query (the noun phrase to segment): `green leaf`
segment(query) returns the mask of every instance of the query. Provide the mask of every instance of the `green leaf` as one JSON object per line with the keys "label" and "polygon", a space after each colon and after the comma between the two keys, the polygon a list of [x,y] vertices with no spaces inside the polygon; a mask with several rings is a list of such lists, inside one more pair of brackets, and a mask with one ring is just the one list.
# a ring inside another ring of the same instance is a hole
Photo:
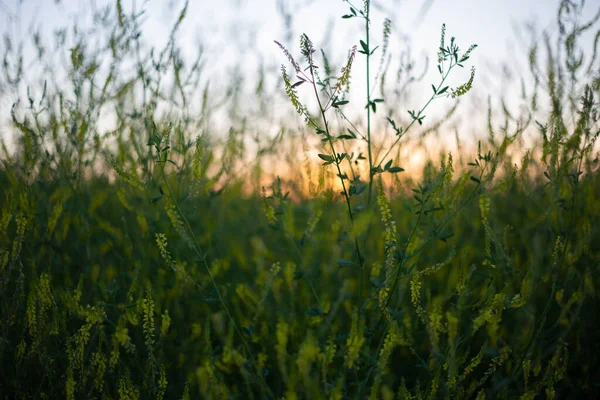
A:
{"label": "green leaf", "polygon": [[325,154],[318,154],[319,158],[323,159],[323,160],[328,162],[332,162],[334,161],[333,157]]}
{"label": "green leaf", "polygon": [[473,176],[471,176],[470,179],[475,182],[479,184],[480,183],[482,182],[477,178]]}
{"label": "green leaf", "polygon": [[254,331],[254,327],[251,323],[246,329],[246,327],[242,327],[241,329],[242,333],[246,334],[247,336],[252,337],[253,331]]}
{"label": "green leaf", "polygon": [[342,258],[337,260],[337,263],[339,267],[350,267],[354,265],[354,262],[350,260]]}
{"label": "green leaf", "polygon": [[319,308],[309,308],[307,311],[308,315],[314,317],[324,315],[324,312]]}
{"label": "green leaf", "polygon": [[348,128],[348,132],[353,139],[356,139],[356,133],[353,132],[349,129]]}
{"label": "green leaf", "polygon": [[355,191],[355,194],[358,195],[360,194],[365,190],[366,186],[365,184],[362,184],[358,186]]}
{"label": "green leaf", "polygon": [[388,172],[393,173],[401,172],[405,171],[404,169],[398,166],[395,166],[388,169]]}
{"label": "green leaf", "polygon": [[152,204],[157,202],[158,201],[163,198],[163,195],[158,195],[160,196],[156,196],[150,199],[150,203]]}
{"label": "green leaf", "polygon": [[371,168],[371,175],[374,176],[375,176],[375,174],[383,172],[383,168],[382,170],[381,166],[379,166]]}
{"label": "green leaf", "polygon": [[445,242],[446,242],[447,239],[453,237],[455,234],[452,232],[447,232],[449,233],[444,233],[440,234],[437,236],[438,238],[439,239]]}
{"label": "green leaf", "polygon": [[349,103],[349,101],[345,100],[341,100],[343,101],[337,101],[332,103],[332,107],[337,108],[342,105],[345,105]]}
{"label": "green leaf", "polygon": [[386,171],[388,171],[391,166],[391,165],[393,161],[394,160],[390,160],[385,164],[384,169]]}
{"label": "green leaf", "polygon": [[445,93],[448,89],[449,87],[447,86],[443,88],[437,93],[438,95],[441,94]]}
{"label": "green leaf", "polygon": [[360,40],[360,43],[364,53],[369,53],[369,49],[367,44],[362,40]]}

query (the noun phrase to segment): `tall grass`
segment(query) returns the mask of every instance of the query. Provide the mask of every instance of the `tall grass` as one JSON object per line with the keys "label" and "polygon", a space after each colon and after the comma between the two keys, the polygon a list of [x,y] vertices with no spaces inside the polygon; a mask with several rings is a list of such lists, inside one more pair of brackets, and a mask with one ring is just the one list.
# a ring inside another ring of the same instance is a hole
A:
{"label": "tall grass", "polygon": [[[405,180],[398,149],[411,140],[405,133],[428,122],[425,112],[438,98],[466,96],[476,82],[473,68],[456,88],[445,84],[450,72],[467,63],[475,45],[461,49],[442,27],[440,44],[435,43],[440,81],[432,85],[431,99],[414,112],[381,116],[387,100],[373,93],[387,75],[386,58],[392,23],[372,27],[373,8],[369,0],[357,5],[349,3],[344,19],[364,29],[364,36],[337,70],[305,34],[300,39],[301,64],[290,46],[278,43],[289,65],[281,67],[284,91],[311,134],[320,138],[314,159],[301,160],[283,134],[269,140],[256,136],[234,112],[242,94],[235,79],[224,98],[202,85],[203,53],[190,65],[182,58],[176,35],[187,14],[184,5],[163,48],[144,51],[141,10],[126,12],[120,1],[96,14],[96,32],[110,32],[104,40],[92,41],[93,32],[57,33],[58,51],[68,55],[68,64],[53,64],[26,88],[21,56],[9,37],[4,46],[3,84],[21,98],[10,111],[14,150],[3,142],[0,212],[0,394],[7,398],[284,398],[288,399],[581,398],[599,395],[596,288],[600,284],[599,205],[597,98],[600,90],[595,37],[592,50],[581,46],[580,37],[597,28],[598,17],[582,22],[580,3],[560,2],[558,52],[546,35],[543,53],[535,43],[528,53],[533,85],[525,91],[522,118],[506,114],[506,125],[498,131],[490,104],[488,136],[472,153],[445,153]],[[287,159],[292,168],[305,170],[308,182],[282,176],[266,183],[271,174],[266,159]],[[352,89],[362,83],[367,87],[363,125],[345,112]],[[212,131],[213,114],[229,108],[233,127],[222,137]],[[372,126],[381,118],[395,134],[391,142],[378,137]],[[49,50],[42,40],[34,40],[40,62]],[[365,78],[351,74],[353,65],[366,62]],[[260,102],[268,103],[272,92],[257,90]],[[372,33],[377,28],[384,33],[379,49]],[[112,118],[114,129],[103,131],[104,118]],[[301,156],[312,158],[309,139]]]}

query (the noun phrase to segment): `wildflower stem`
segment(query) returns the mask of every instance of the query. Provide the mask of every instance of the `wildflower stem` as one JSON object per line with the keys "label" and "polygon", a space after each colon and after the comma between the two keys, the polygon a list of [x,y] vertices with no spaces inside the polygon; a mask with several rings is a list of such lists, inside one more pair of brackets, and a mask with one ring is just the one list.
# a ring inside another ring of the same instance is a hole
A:
{"label": "wildflower stem", "polygon": [[[316,87],[313,66],[311,65],[309,69],[311,74],[311,82],[319,107],[320,113],[322,118],[327,139],[334,158],[336,167],[338,172],[338,176],[342,185],[344,197],[346,202],[347,208],[351,223],[354,224],[354,219],[349,195],[347,191],[340,165],[340,161],[334,146],[329,129],[327,118]],[[364,264],[357,238],[355,236],[354,241],[355,247],[360,266],[359,292],[358,301],[358,309],[360,314],[363,293],[364,279]]]}
{"label": "wildflower stem", "polygon": [[[478,193],[482,183],[477,183],[474,189],[463,203],[459,206],[436,228],[440,231],[459,213],[473,198]],[[415,254],[419,252],[435,238],[435,236],[431,236],[412,253]],[[480,182],[483,178],[484,173],[487,167],[487,164],[482,170],[478,178]]]}
{"label": "wildflower stem", "polygon": [[[406,259],[406,252],[419,225],[423,214],[423,204],[422,204],[417,220],[410,234],[402,251],[401,255],[401,259],[398,266],[396,276],[393,284],[390,290],[390,294],[387,299],[385,304],[385,308],[387,308],[392,298],[400,278],[400,272],[404,264],[404,260]],[[383,320],[383,313],[379,320],[378,327]]]}
{"label": "wildflower stem", "polygon": [[[398,136],[393,143],[388,149],[379,162],[376,163],[373,168],[378,169],[387,157],[388,157],[392,150],[398,143],[404,134],[410,130],[414,123],[418,121],[418,118],[413,118],[412,120],[403,132],[403,134]],[[448,69],[443,76],[442,79],[437,87],[438,90],[442,88],[450,72],[455,65],[451,59],[450,64]],[[434,93],[416,115],[416,117],[420,117],[425,110],[433,100],[440,96],[436,93]]]}
{"label": "wildflower stem", "polygon": [[[481,183],[476,185],[476,186],[465,201],[459,206],[439,225],[438,230],[443,229],[472,199],[479,190]],[[406,275],[399,276],[401,271],[401,267],[392,273],[390,277],[383,282],[383,286],[384,285],[388,284],[391,279],[397,277],[398,280],[410,278],[420,273],[421,272],[414,272],[410,274]],[[428,239],[415,250],[411,254],[413,256],[422,251],[425,246],[431,242],[434,238],[434,235]],[[363,309],[365,307],[379,295],[375,293],[368,298],[363,305]],[[479,177],[480,182],[483,176],[483,171]],[[484,167],[485,172],[486,167]]]}
{"label": "wildflower stem", "polygon": [[370,8],[370,0],[366,0],[365,3],[365,18],[366,40],[367,48],[369,51],[366,55],[366,76],[367,98],[367,141],[368,151],[369,173],[369,180],[367,206],[371,205],[373,181],[374,176],[373,167],[372,145],[371,138],[371,101],[370,78],[370,55],[371,50],[370,45],[370,18],[369,14]]}

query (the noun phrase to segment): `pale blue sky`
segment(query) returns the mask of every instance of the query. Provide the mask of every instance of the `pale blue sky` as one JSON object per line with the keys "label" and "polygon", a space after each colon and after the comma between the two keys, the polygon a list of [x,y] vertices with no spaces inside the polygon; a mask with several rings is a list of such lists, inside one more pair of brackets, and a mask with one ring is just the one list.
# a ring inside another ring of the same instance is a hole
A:
{"label": "pale blue sky", "polygon": [[[207,74],[216,82],[227,78],[227,69],[239,63],[253,77],[261,63],[274,71],[285,59],[272,40],[278,40],[285,44],[294,54],[298,54],[298,35],[307,33],[317,47],[325,48],[333,60],[340,62],[346,55],[349,48],[363,38],[363,28],[358,20],[342,20],[340,16],[348,12],[348,5],[340,0],[190,0],[188,12],[178,37],[185,53],[193,56],[200,42],[205,46],[208,63]],[[479,46],[468,63],[477,67],[476,86],[480,94],[471,96],[471,105],[479,106],[488,95],[506,88],[504,83],[497,79],[503,62],[514,59],[514,63],[523,63],[524,51],[516,38],[514,27],[533,21],[540,32],[544,29],[555,30],[558,0],[373,0],[373,41],[380,41],[383,18],[390,17],[393,22],[393,37],[389,51],[396,59],[407,43],[411,43],[418,66],[426,55],[433,59],[437,51],[441,24],[446,23],[448,36],[455,36],[463,49],[475,42]],[[0,0],[0,31],[10,29],[14,37],[26,39],[29,25],[41,25],[47,33],[57,26],[71,26],[78,16],[87,13],[91,6],[106,4],[107,0]],[[183,3],[178,0],[122,0],[125,9],[130,10],[133,5],[147,10],[143,33],[147,44],[159,47],[163,45]],[[430,64],[430,73],[422,83],[422,95],[416,90],[413,108],[417,108],[430,93],[430,84],[436,82],[437,76],[434,64]],[[289,43],[280,11],[282,4],[293,16],[292,39]],[[456,75],[454,83],[461,84],[468,76],[468,68]],[[588,0],[587,7],[590,15],[596,11],[600,2]],[[359,76],[364,73],[363,62],[358,62],[353,73]],[[10,17],[20,11],[21,23],[16,25]],[[6,112],[7,102],[1,102],[0,116]],[[79,18],[78,23],[85,26],[86,21]],[[359,87],[356,96],[363,97]],[[442,105],[433,114],[442,112]],[[360,6],[361,0],[355,0],[355,5]],[[525,68],[524,63],[517,70]]]}
{"label": "pale blue sky", "polygon": [[[349,47],[362,38],[362,30],[358,21],[340,19],[341,15],[347,13],[348,5],[340,0],[190,0],[188,13],[179,37],[182,44],[192,53],[199,39],[206,47],[209,55],[221,63],[232,64],[255,48],[267,63],[279,63],[281,59],[279,51],[272,43],[275,38],[293,49],[296,47],[298,34],[307,33],[318,47],[326,47],[325,36],[328,29],[334,30],[330,47],[343,57]],[[376,10],[372,13],[374,39],[381,37],[381,24],[384,17],[389,17],[394,21],[393,32],[412,42],[414,49],[434,57],[442,23],[446,23],[449,35],[456,36],[465,48],[473,42],[479,45],[471,61],[480,67],[487,61],[496,62],[514,50],[509,44],[514,41],[513,27],[526,21],[536,21],[540,29],[554,27],[558,0],[380,0],[372,2],[374,6],[385,11]],[[0,0],[0,25],[23,38],[28,37],[27,30],[31,24],[43,26],[47,31],[56,26],[70,26],[77,16],[89,11],[92,4],[101,5],[114,2],[109,0]],[[142,6],[148,11],[144,34],[148,43],[160,44],[164,42],[183,2],[176,0],[123,0],[124,7],[129,10],[136,2],[138,10]],[[286,4],[293,15],[293,43],[286,43],[286,36],[281,15],[278,11],[279,4]],[[7,16],[16,13],[19,8],[22,14],[21,25],[15,26]],[[390,51],[399,53],[402,43],[397,41]],[[233,38],[242,45],[241,49],[231,43]],[[588,1],[589,9],[593,12],[593,1]],[[425,16],[417,22],[418,15]]]}

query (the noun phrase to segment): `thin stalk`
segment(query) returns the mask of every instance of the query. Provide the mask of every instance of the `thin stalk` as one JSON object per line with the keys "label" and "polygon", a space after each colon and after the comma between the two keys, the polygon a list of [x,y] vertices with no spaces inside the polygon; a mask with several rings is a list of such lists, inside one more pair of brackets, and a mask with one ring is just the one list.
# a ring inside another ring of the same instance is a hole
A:
{"label": "thin stalk", "polygon": [[368,151],[369,173],[369,181],[368,192],[367,207],[371,204],[372,197],[373,177],[374,179],[373,168],[372,143],[371,140],[371,101],[370,78],[370,50],[371,52],[370,43],[370,0],[365,1],[366,6],[365,11],[366,41],[368,52],[366,55],[366,75],[367,97],[367,141]]}
{"label": "thin stalk", "polygon": [[[425,110],[434,99],[438,97],[437,92],[441,89],[449,74],[452,69],[456,64],[453,64],[451,59],[449,68],[443,76],[441,81],[439,85],[437,86],[436,91],[429,99],[426,104],[422,107],[416,115],[419,118]],[[404,135],[408,132],[417,120],[417,118],[413,118],[413,119],[403,132],[402,135],[399,135],[378,163],[373,168],[378,168],[383,163],[386,158]]]}
{"label": "thin stalk", "polygon": [[[422,206],[417,220],[412,230],[401,254],[401,259],[396,270],[390,278],[395,277],[395,279],[384,307],[387,308],[399,281],[402,277],[400,273],[406,259],[405,254],[420,222],[421,217],[423,214],[423,206]],[[481,183],[478,183],[465,202],[455,210],[451,214],[442,224],[441,226],[445,226],[472,198],[479,189]],[[481,181],[487,167],[486,163],[479,176],[479,181]],[[433,239],[430,238],[416,250],[419,251],[428,243]],[[383,314],[380,318],[376,329],[378,329],[383,320]],[[409,276],[413,276],[420,273],[416,272]]]}
{"label": "thin stalk", "polygon": [[[342,185],[344,197],[345,198],[349,216],[353,225],[354,221],[349,195],[347,191],[344,179],[342,177],[342,173],[337,153],[335,149],[329,129],[328,122],[325,114],[325,110],[323,107],[316,87],[314,73],[312,64],[309,69],[311,74],[311,83],[317,100],[327,139],[331,149],[340,180]],[[360,276],[359,291],[358,304],[359,314],[361,309],[360,305],[363,296],[364,276],[364,267],[363,258],[361,254],[358,240],[355,236],[354,240],[356,251],[360,266]]]}
{"label": "thin stalk", "polygon": [[[464,202],[458,207],[439,225],[438,229],[441,229],[447,225],[457,213],[465,207],[472,199],[479,189],[481,184],[477,184],[475,188]],[[413,256],[422,251],[425,246],[433,240],[432,236],[421,245],[415,250],[412,253]],[[389,278],[384,281],[382,285],[388,284],[392,278],[394,278],[399,275],[401,268],[399,268],[391,274]],[[365,301],[364,308],[379,295],[376,291],[370,298]],[[410,278],[420,273],[418,271],[407,275],[401,276],[397,279],[403,279]]]}
{"label": "thin stalk", "polygon": [[[437,228],[441,232],[446,226],[454,217],[459,212],[468,204],[479,190],[481,183],[478,183],[470,194],[465,201],[452,212]],[[419,252],[435,238],[435,236],[431,236],[422,244],[418,248],[414,250],[413,255]],[[479,178],[480,182],[483,176],[483,172]],[[486,166],[483,171],[488,167]]]}
{"label": "thin stalk", "polygon": [[361,133],[359,128],[357,128],[353,122],[345,115],[341,109],[338,109],[338,112],[341,117],[346,121],[347,121],[350,126],[354,129],[354,132],[360,136],[362,140],[367,141],[368,139]]}

